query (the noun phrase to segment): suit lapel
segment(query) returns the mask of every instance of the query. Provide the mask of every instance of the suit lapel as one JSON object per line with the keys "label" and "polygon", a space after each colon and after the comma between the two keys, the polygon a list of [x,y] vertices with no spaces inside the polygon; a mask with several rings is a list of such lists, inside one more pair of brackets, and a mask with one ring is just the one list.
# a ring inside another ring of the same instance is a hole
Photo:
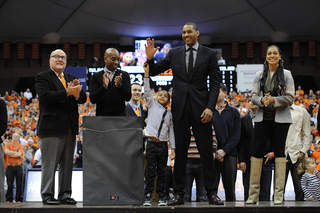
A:
{"label": "suit lapel", "polygon": [[129,115],[134,116],[135,115],[136,117],[136,115],[131,106],[129,104],[127,105],[128,109]]}
{"label": "suit lapel", "polygon": [[199,43],[199,48],[198,48],[196,60],[192,76],[193,77],[195,73],[198,69],[202,61],[202,60],[204,57],[205,51],[204,53],[204,48],[202,48],[202,47]]}
{"label": "suit lapel", "polygon": [[48,70],[49,74],[52,78],[55,83],[59,88],[59,89],[63,90],[61,89],[65,89],[62,83],[59,78],[55,73],[53,70],[50,69]]}
{"label": "suit lapel", "polygon": [[181,46],[179,50],[177,51],[179,51],[178,55],[181,56],[180,60],[178,60],[182,62],[183,71],[182,69],[181,77],[184,79],[186,80],[184,81],[188,81],[188,77],[186,65],[186,54],[185,45],[183,46]]}
{"label": "suit lapel", "polygon": [[66,82],[66,86],[68,87],[68,82],[69,82],[72,80],[70,79],[68,74],[64,72],[64,78]]}
{"label": "suit lapel", "polygon": [[199,67],[205,54],[204,49],[205,48],[201,48],[203,47],[199,44],[199,47],[197,51],[197,55],[196,59],[195,64],[191,78],[191,79],[189,79],[190,81],[193,78]]}

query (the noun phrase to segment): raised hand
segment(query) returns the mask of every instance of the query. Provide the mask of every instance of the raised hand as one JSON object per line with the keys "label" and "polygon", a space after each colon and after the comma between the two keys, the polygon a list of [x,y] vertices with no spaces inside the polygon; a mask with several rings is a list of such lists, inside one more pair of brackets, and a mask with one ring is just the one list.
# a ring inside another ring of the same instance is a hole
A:
{"label": "raised hand", "polygon": [[147,62],[145,62],[143,66],[143,68],[145,72],[144,78],[145,76],[146,78],[149,77],[149,66]]}
{"label": "raised hand", "polygon": [[157,50],[161,48],[159,46],[155,48],[154,47],[154,39],[151,40],[150,38],[147,38],[147,44],[145,44],[145,50],[148,60],[152,59]]}

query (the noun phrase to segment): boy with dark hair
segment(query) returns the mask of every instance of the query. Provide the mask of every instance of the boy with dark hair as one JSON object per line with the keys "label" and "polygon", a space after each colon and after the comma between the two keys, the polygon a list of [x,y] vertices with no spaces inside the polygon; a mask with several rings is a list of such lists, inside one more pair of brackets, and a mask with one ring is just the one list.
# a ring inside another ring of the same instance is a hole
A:
{"label": "boy with dark hair", "polygon": [[241,133],[241,124],[240,115],[238,110],[228,105],[228,103],[224,100],[227,96],[228,89],[224,84],[220,83],[220,90],[218,98],[216,107],[213,114],[212,121],[215,130],[217,142],[217,149],[215,157],[218,160],[215,160],[215,175],[214,192],[217,193],[220,176],[221,173],[222,177],[222,181],[225,191],[226,197],[226,201],[235,201],[235,186],[237,170],[237,160],[238,154],[237,149],[237,145],[240,139]]}
{"label": "boy with dark hair", "polygon": [[172,148],[171,155],[171,159],[175,159],[175,144],[173,128],[172,114],[166,109],[166,105],[170,102],[170,95],[167,91],[163,90],[157,94],[157,101],[154,100],[152,94],[149,83],[149,66],[146,62],[143,67],[145,71],[144,85],[145,87],[145,93],[148,106],[148,119],[145,131],[145,135],[148,139],[146,148],[147,170],[144,206],[151,206],[152,200],[152,193],[154,189],[154,179],[157,173],[157,183],[158,205],[161,206],[166,206],[164,195],[166,177],[165,170],[167,165],[168,151],[167,138],[169,138],[170,146]]}

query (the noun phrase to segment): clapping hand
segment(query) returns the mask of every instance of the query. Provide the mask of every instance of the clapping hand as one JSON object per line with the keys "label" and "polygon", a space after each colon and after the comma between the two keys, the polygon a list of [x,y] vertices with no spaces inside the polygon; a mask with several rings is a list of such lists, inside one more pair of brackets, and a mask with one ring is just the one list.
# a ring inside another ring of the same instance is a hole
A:
{"label": "clapping hand", "polygon": [[115,84],[116,87],[120,87],[121,86],[122,78],[122,74],[121,72],[119,76],[115,76],[114,80]]}
{"label": "clapping hand", "polygon": [[103,79],[101,80],[103,80],[103,84],[105,88],[107,88],[110,81],[109,78],[110,80],[110,75],[109,74],[105,72],[103,75]]}
{"label": "clapping hand", "polygon": [[82,89],[82,85],[80,85],[78,80],[75,81],[75,79],[73,82],[69,82],[68,84],[67,91],[67,96],[71,95],[78,96],[78,95],[81,91]]}

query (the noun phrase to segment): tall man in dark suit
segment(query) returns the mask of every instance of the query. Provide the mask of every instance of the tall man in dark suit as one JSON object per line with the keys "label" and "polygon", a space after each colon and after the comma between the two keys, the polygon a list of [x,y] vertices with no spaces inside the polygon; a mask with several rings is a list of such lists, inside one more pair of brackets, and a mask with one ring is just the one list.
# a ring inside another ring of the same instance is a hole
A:
{"label": "tall man in dark suit", "polygon": [[[50,69],[39,73],[35,78],[35,89],[39,97],[40,109],[40,115],[37,128],[38,135],[41,142],[42,162],[42,170],[41,193],[43,203],[47,205],[68,204],[76,204],[75,200],[71,198],[71,188],[73,161],[73,156],[75,147],[76,137],[79,128],[78,123],[78,103],[85,103],[86,99],[86,95],[83,90],[76,76],[68,73],[63,72],[66,66],[67,59],[64,50],[58,49],[52,52],[49,59]],[[54,190],[55,172],[58,165],[59,175],[59,184],[58,201],[54,197]]]}
{"label": "tall man in dark suit", "polygon": [[[215,51],[199,44],[197,40],[200,33],[196,24],[189,22],[184,25],[182,31],[182,37],[185,42],[184,46],[171,49],[166,57],[157,63],[154,63],[153,56],[159,47],[154,49],[154,41],[149,38],[147,39],[146,52],[150,69],[150,75],[156,75],[171,68],[173,73],[173,81],[172,110],[174,126],[176,146],[176,156],[174,168],[174,185],[175,197],[167,203],[169,205],[180,205],[184,203],[183,199],[186,174],[186,164],[187,154],[191,137],[190,126],[192,126],[193,131],[203,166],[205,186],[209,200],[209,204],[223,204],[219,197],[213,192],[214,176],[214,169],[212,149],[212,127],[210,123],[219,92],[220,82],[216,53]],[[209,81],[210,89],[208,92],[207,81],[209,75]]]}
{"label": "tall man in dark suit", "polygon": [[96,116],[126,116],[126,110],[125,101],[129,101],[131,97],[130,82],[130,78],[128,73],[124,71],[118,69],[120,61],[120,55],[118,51],[114,48],[108,48],[105,52],[104,58],[105,62],[105,66],[104,70],[96,73],[91,77],[90,88],[90,102],[97,105],[96,112]]}

